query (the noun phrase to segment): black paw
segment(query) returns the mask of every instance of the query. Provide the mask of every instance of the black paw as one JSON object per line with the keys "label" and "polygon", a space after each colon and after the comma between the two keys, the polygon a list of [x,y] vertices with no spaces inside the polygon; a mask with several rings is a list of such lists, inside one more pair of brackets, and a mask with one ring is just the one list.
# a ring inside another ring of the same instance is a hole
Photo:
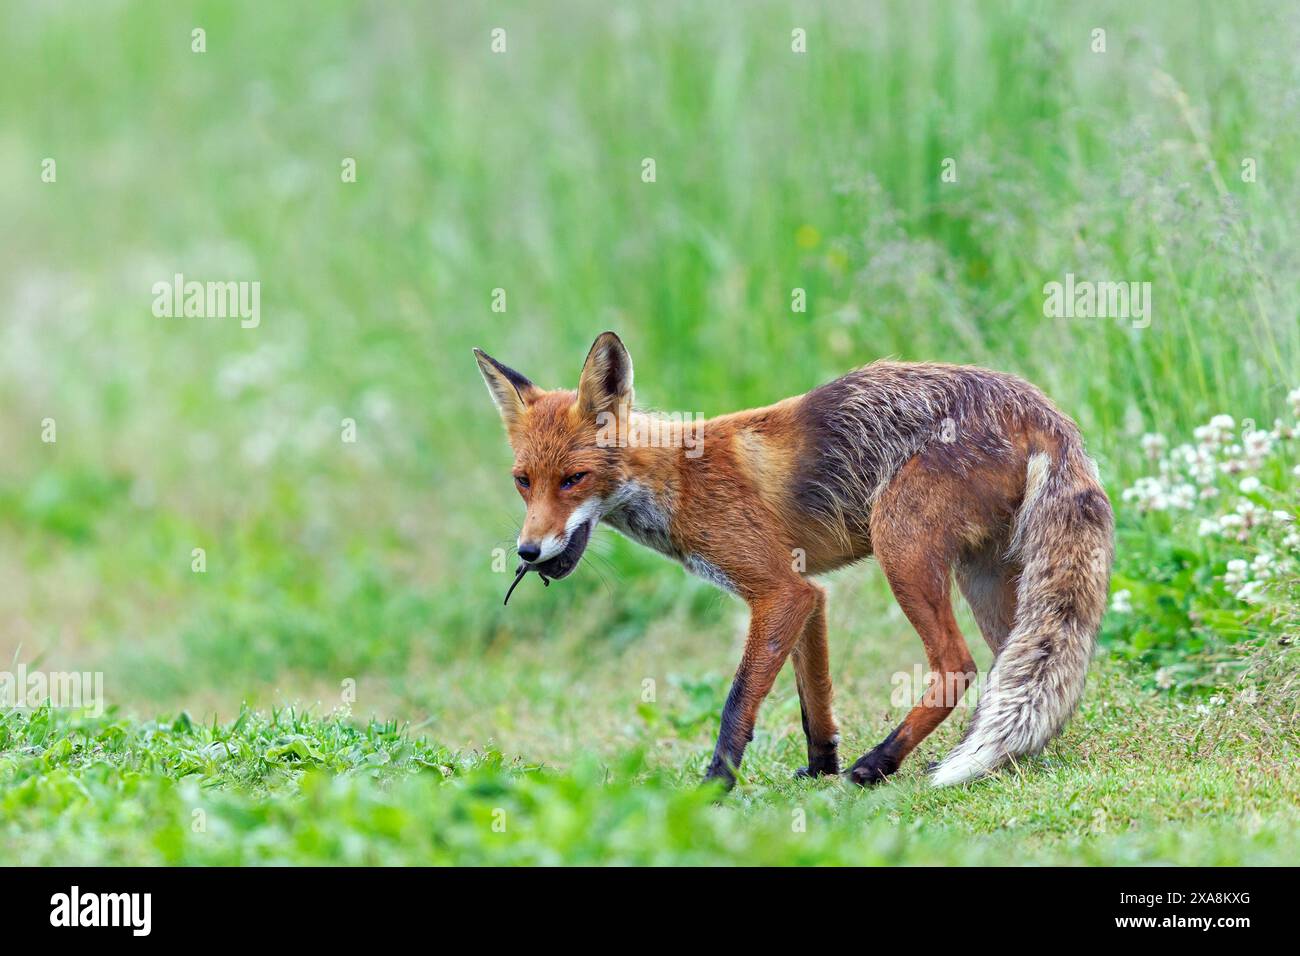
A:
{"label": "black paw", "polygon": [[846,775],[847,779],[858,786],[867,787],[873,786],[886,780],[888,776],[898,769],[898,761],[887,755],[876,751],[871,751],[856,762]]}
{"label": "black paw", "polygon": [[735,786],[736,780],[735,774],[725,764],[715,761],[709,768],[705,775],[704,780],[706,784],[715,781],[721,783],[725,791],[729,791]]}
{"label": "black paw", "polygon": [[799,768],[794,775],[796,779],[838,775],[840,771],[838,759],[835,753],[815,760],[811,759],[809,765]]}

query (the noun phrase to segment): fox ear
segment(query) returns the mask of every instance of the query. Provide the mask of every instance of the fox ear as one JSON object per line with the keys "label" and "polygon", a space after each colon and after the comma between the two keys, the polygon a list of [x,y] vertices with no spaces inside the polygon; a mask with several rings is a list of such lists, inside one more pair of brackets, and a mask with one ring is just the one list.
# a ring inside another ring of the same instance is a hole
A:
{"label": "fox ear", "polygon": [[507,428],[513,427],[528,404],[542,391],[523,375],[495,360],[476,347],[474,353],[482,376]]}
{"label": "fox ear", "polygon": [[612,411],[619,406],[631,406],[633,399],[633,369],[630,355],[618,336],[610,330],[599,335],[590,350],[581,374],[578,387],[578,399],[581,411],[593,417],[604,411]]}

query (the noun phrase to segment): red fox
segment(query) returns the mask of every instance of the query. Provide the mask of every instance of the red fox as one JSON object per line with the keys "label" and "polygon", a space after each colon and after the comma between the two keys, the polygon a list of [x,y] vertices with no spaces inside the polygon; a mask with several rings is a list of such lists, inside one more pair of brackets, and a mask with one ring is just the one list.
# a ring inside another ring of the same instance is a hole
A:
{"label": "red fox", "polygon": [[532,569],[548,579],[564,578],[578,565],[596,524],[602,521],[746,601],[752,613],[745,648],[724,706],[717,745],[706,776],[733,786],[761,704],[788,656],[793,662],[809,759],[799,776],[840,774],[826,631],[826,592],[811,578],[874,555],[924,648],[934,680],[897,728],[847,770],[848,779],[864,787],[884,780],[949,713],[978,674],[949,600],[954,575],[996,660],[962,740],[932,771],[935,785],[962,783],[1046,746],[1079,702],[1106,599],[1113,548],[1113,512],[1076,425],[1031,384],[1007,374],[966,366],[878,361],[801,395],[764,407],[707,419],[701,428],[634,410],[632,358],[617,335],[608,331],[595,339],[575,390],[544,390],[476,348],[474,353],[514,450],[513,478],[527,509],[518,544],[522,575]]}

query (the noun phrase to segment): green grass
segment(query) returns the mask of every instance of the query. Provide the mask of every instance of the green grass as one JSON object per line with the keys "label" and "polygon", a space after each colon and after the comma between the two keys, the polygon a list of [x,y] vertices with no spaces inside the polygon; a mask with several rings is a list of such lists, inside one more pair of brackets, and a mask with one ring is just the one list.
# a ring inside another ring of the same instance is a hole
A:
{"label": "green grass", "polygon": [[[788,780],[801,761],[797,702],[787,673],[764,709],[741,789],[718,806],[696,787],[739,650],[744,608],[663,561],[601,531],[581,572],[544,591],[528,581],[502,609],[508,575],[492,568],[520,521],[507,450],[469,351],[476,344],[548,386],[571,385],[594,334],[615,327],[631,348],[641,402],[708,415],[786,397],[878,356],[980,363],[1030,377],[1081,423],[1112,497],[1146,469],[1136,439],[1148,429],[1179,437],[1218,412],[1269,423],[1300,380],[1300,297],[1293,197],[1300,186],[1300,130],[1292,116],[1300,26],[1286,3],[950,3],[651,5],[249,3],[9,4],[0,13],[0,213],[0,369],[0,659],[46,670],[102,671],[111,716],[85,725],[58,711],[34,731],[25,715],[6,715],[0,828],[31,861],[249,862],[1280,862],[1295,851],[1295,707],[1198,714],[1219,686],[1157,694],[1154,669],[1212,643],[1188,588],[1209,587],[1207,574],[1171,570],[1192,549],[1174,530],[1119,507],[1123,572],[1179,612],[1145,615],[1111,646],[1078,720],[1044,759],[969,789],[936,794],[922,786],[922,767],[956,741],[960,718],[927,742],[893,785],[865,794]],[[831,658],[847,759],[872,747],[898,719],[890,677],[923,661],[921,648],[872,567],[831,578]],[[262,323],[153,317],[151,285],[174,275],[262,282]],[[1153,283],[1152,325],[1043,317],[1043,285],[1065,276]],[[282,715],[333,712],[355,682],[354,711],[383,725]],[[219,736],[238,745],[220,764],[200,757]],[[508,53],[489,53],[489,30],[507,28]],[[807,30],[808,54],[790,52],[792,28]],[[339,181],[342,158],[357,159],[357,183]],[[1091,52],[1092,28],[1107,29],[1107,52]],[[207,53],[190,52],[194,27],[207,30]],[[791,289],[807,290],[807,312],[791,312]],[[496,806],[508,811],[504,834],[487,827]],[[340,441],[341,419],[357,421],[357,442]],[[206,834],[189,829],[194,808],[208,812]],[[939,179],[945,157],[957,161],[957,183]],[[643,158],[656,159],[657,182],[641,182]],[[507,290],[507,312],[491,312],[493,289]],[[57,182],[41,182],[44,158],[57,160]],[[796,807],[807,809],[807,832],[789,829]],[[275,742],[297,733],[306,756]]]}
{"label": "green grass", "polygon": [[[1294,738],[1280,746],[1265,733],[1215,740],[1222,716],[1192,712],[1140,691],[1107,667],[1064,741],[1047,756],[971,789],[933,790],[914,768],[870,793],[835,781],[794,781],[795,734],[760,736],[747,763],[748,782],[727,798],[654,754],[666,744],[664,727],[651,717],[639,728],[638,741],[609,763],[587,756],[562,771],[507,758],[497,751],[454,752],[414,738],[394,726],[283,712],[268,716],[247,711],[226,725],[197,725],[187,716],[142,723],[116,717],[76,720],[47,711],[4,717],[0,730],[7,755],[0,761],[0,831],[16,857],[30,863],[309,864],[977,864],[1279,864],[1295,859],[1297,753]],[[665,709],[683,706],[676,694]]]}

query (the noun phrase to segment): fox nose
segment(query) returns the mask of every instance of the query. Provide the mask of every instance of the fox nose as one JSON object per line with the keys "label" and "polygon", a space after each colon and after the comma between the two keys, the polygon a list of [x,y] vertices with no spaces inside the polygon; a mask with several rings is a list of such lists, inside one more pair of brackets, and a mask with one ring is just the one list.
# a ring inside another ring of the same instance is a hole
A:
{"label": "fox nose", "polygon": [[541,552],[540,546],[534,543],[521,543],[518,547],[518,554],[525,562],[533,562],[540,556]]}

